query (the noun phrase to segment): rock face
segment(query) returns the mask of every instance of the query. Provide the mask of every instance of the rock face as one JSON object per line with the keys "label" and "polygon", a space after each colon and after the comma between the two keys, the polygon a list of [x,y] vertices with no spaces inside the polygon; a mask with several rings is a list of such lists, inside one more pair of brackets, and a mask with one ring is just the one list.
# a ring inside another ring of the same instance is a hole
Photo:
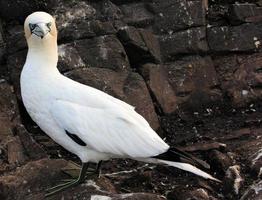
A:
{"label": "rock face", "polygon": [[0,175],[0,199],[44,199],[43,190],[52,185],[59,179],[66,176],[59,169],[69,163],[63,160],[49,160],[45,157],[70,159],[77,160],[74,156],[52,142],[28,116],[23,105],[20,92],[20,74],[27,54],[27,45],[24,37],[23,22],[27,15],[38,10],[47,11],[55,17],[59,33],[58,37],[59,57],[58,68],[62,74],[72,79],[99,89],[134,106],[137,112],[146,118],[153,129],[163,136],[170,146],[177,145],[181,149],[194,154],[207,161],[211,167],[210,173],[223,181],[223,187],[177,170],[166,168],[162,166],[156,168],[129,160],[105,162],[105,174],[99,179],[91,179],[81,186],[57,195],[54,199],[146,199],[163,199],[162,194],[168,199],[243,199],[261,199],[259,178],[261,178],[261,155],[262,141],[261,137],[262,61],[261,45],[262,35],[262,2],[257,0],[238,1],[176,0],[103,0],[91,1],[45,0],[41,1],[31,0],[0,0]]}

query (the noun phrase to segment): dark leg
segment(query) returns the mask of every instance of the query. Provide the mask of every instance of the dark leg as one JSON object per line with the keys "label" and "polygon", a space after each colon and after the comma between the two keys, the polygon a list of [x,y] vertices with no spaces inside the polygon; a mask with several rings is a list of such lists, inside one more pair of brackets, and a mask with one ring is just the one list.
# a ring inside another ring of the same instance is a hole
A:
{"label": "dark leg", "polygon": [[48,192],[45,196],[47,197],[57,193],[58,192],[63,191],[68,188],[71,187],[73,187],[83,182],[85,178],[85,177],[88,167],[89,164],[87,163],[82,163],[82,167],[78,178],[75,180],[62,184],[56,186],[48,189],[47,192]]}
{"label": "dark leg", "polygon": [[96,167],[95,173],[96,173],[98,178],[99,178],[101,173],[101,169],[102,161],[99,161]]}

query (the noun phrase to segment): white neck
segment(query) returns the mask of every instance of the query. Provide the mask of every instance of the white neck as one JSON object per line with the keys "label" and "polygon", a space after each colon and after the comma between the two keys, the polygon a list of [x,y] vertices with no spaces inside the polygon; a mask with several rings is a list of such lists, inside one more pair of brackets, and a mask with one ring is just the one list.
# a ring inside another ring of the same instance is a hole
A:
{"label": "white neck", "polygon": [[39,71],[46,70],[52,70],[57,71],[58,53],[57,43],[52,40],[47,40],[41,40],[32,42],[28,42],[29,49],[28,50],[26,61],[26,64],[30,62],[30,68],[34,67],[38,68],[35,70],[41,70]]}

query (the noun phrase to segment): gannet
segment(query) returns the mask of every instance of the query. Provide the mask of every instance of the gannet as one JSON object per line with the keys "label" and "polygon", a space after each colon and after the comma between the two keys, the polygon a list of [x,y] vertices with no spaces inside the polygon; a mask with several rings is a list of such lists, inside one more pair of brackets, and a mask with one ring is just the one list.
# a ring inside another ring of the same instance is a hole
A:
{"label": "gannet", "polygon": [[82,162],[82,167],[78,179],[54,187],[49,190],[48,196],[72,186],[74,186],[84,181],[89,162],[99,163],[101,161],[113,158],[129,158],[140,161],[171,166],[178,168],[215,181],[220,181],[196,167],[207,167],[206,163],[188,154],[171,147],[161,139],[144,118],[135,111],[134,107],[97,89],[81,84],[62,75],[57,68],[58,57],[57,38],[57,31],[55,21],[53,17],[47,13],[43,12],[34,12],[26,18],[24,25],[25,36],[28,44],[28,51],[25,63],[20,78],[22,99],[26,109],[33,121],[35,121],[41,129],[55,141],[66,149],[79,157]]}

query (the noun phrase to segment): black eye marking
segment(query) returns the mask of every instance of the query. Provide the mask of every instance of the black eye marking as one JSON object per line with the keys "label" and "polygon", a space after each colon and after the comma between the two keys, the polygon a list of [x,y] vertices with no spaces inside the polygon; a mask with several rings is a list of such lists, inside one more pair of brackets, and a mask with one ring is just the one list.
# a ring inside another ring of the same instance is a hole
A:
{"label": "black eye marking", "polygon": [[49,29],[50,31],[51,29],[51,27],[52,23],[50,22],[48,23],[46,23],[46,25]]}
{"label": "black eye marking", "polygon": [[29,27],[31,31],[31,32],[35,29],[37,25],[35,24],[29,23]]}

